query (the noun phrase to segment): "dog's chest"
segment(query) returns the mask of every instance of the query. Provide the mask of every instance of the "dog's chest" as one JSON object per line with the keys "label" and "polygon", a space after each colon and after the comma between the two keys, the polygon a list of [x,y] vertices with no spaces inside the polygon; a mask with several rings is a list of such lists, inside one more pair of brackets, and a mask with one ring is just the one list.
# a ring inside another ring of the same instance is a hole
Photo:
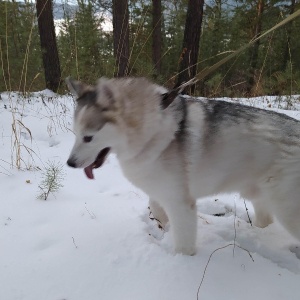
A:
{"label": "dog's chest", "polygon": [[[171,166],[166,166],[162,160],[157,160],[157,161],[149,163],[138,164],[133,162],[129,163],[120,163],[124,176],[136,186],[152,197],[164,197],[169,193],[173,195],[177,187],[179,188],[185,182],[184,178],[184,171],[176,170],[169,167]],[[179,164],[173,166],[179,168]]]}

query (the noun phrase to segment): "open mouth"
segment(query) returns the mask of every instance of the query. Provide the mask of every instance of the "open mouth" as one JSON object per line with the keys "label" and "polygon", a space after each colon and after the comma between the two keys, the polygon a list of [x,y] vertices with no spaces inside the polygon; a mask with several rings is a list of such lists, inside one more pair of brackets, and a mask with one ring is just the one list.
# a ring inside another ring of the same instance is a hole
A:
{"label": "open mouth", "polygon": [[84,168],[84,171],[86,175],[89,179],[94,179],[93,169],[101,167],[105,160],[110,150],[110,147],[105,147],[107,148],[102,149],[97,156],[94,162],[88,166]]}

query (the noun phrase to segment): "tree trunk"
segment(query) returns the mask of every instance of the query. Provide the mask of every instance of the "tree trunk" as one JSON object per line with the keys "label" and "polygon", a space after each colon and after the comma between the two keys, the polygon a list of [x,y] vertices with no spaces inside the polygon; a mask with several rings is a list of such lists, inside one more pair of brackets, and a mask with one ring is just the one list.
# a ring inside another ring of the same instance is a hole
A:
{"label": "tree trunk", "polygon": [[[255,84],[255,74],[258,62],[258,57],[260,42],[260,40],[257,40],[254,44],[251,50],[250,55],[251,62],[250,63],[250,67],[249,88],[249,92],[252,90]],[[255,25],[254,30],[253,39],[258,37],[261,35],[262,27],[262,15],[264,11],[264,0],[258,0],[257,7],[257,13]]]}
{"label": "tree trunk", "polygon": [[[196,75],[199,47],[201,28],[202,23],[203,11],[204,0],[189,0],[184,34],[183,45],[182,49],[183,49],[180,65],[177,83],[177,86],[191,79]],[[195,88],[194,85],[190,87],[190,92],[193,93]]]}
{"label": "tree trunk", "polygon": [[[283,61],[282,67],[282,71],[285,71],[287,66],[288,61],[290,56],[290,41],[291,39],[293,22],[291,21],[290,23],[286,25],[286,29],[287,39],[285,49],[283,54],[283,58],[282,63]],[[288,13],[293,14],[295,10],[295,0],[291,0],[290,11],[290,12]]]}
{"label": "tree trunk", "polygon": [[152,26],[153,30],[152,39],[152,57],[154,68],[157,76],[161,73],[161,60],[162,38],[162,34],[161,30],[162,24],[162,15],[161,0],[152,0],[153,11],[152,12],[152,18],[153,22]]}
{"label": "tree trunk", "polygon": [[60,66],[56,40],[54,23],[53,16],[52,4],[52,0],[45,1],[41,0],[37,0],[36,4],[38,23],[42,53],[43,64],[44,68],[46,85],[47,88],[55,92],[57,92],[60,84],[61,76]]}
{"label": "tree trunk", "polygon": [[116,60],[116,69],[115,76],[117,77],[128,76],[129,54],[129,19],[128,4],[128,0],[113,0],[113,29],[114,51],[114,56]]}

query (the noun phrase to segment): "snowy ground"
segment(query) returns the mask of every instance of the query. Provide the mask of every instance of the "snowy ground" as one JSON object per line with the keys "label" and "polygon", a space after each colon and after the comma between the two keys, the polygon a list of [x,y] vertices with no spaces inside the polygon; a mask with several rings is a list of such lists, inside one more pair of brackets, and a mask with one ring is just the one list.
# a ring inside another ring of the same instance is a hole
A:
{"label": "snowy ground", "polygon": [[[128,182],[122,175],[115,157],[110,156],[104,166],[95,172],[96,180],[88,180],[82,171],[63,167],[64,176],[63,187],[46,201],[37,199],[43,172],[48,160],[64,164],[73,143],[72,123],[73,99],[67,96],[59,97],[47,91],[31,94],[29,98],[24,99],[16,93],[2,93],[0,101],[0,300],[7,300],[153,300],[239,299],[300,300],[300,263],[299,244],[276,223],[264,229],[252,227],[249,223],[244,202],[236,195],[220,195],[198,201],[199,229],[198,233],[197,254],[192,257],[173,254],[169,233],[163,233],[148,217],[147,196]],[[245,104],[268,108],[287,107],[283,97],[279,102],[273,97],[242,99]],[[10,150],[15,140],[11,127],[13,115],[17,121],[16,133],[21,145],[22,171],[10,167],[15,158],[15,150]],[[292,110],[281,111],[300,120],[299,106],[295,105]],[[253,214],[251,205],[246,202],[251,219]]]}

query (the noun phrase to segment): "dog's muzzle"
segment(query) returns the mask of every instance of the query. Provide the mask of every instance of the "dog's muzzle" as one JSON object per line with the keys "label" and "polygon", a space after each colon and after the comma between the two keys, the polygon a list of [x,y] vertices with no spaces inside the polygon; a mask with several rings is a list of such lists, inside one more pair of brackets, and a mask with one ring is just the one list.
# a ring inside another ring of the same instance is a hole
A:
{"label": "dog's muzzle", "polygon": [[[84,167],[84,171],[86,175],[89,179],[94,179],[93,170],[102,166],[110,150],[110,147],[105,147],[107,148],[103,148],[98,154],[94,162],[86,167]],[[73,156],[71,156],[67,161],[67,165],[73,168],[78,168],[78,166],[76,162],[76,158]]]}

